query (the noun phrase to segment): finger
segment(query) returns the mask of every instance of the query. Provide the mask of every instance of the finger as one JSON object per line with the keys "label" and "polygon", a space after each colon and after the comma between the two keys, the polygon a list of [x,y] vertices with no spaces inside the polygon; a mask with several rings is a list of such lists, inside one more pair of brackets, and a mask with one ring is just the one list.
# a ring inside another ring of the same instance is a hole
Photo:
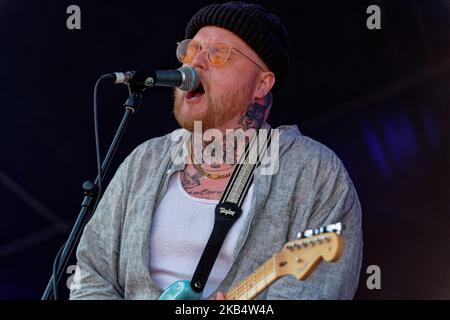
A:
{"label": "finger", "polygon": [[216,300],[225,300],[225,296],[223,292],[217,292],[216,296]]}

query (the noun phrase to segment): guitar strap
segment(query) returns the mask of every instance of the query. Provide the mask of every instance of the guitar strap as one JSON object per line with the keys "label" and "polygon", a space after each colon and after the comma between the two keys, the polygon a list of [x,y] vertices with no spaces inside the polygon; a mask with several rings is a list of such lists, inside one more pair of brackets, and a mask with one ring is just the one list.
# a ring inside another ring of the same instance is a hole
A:
{"label": "guitar strap", "polygon": [[[212,232],[200,259],[190,284],[192,289],[197,292],[202,292],[225,239],[229,231],[235,222],[242,214],[242,206],[249,189],[253,181],[253,174],[255,169],[260,163],[271,141],[271,130],[269,128],[267,138],[262,146],[258,139],[258,134],[255,133],[235,167],[229,181],[219,202],[215,208],[215,220]],[[250,152],[258,145],[258,157],[253,164],[249,162],[249,158]]]}

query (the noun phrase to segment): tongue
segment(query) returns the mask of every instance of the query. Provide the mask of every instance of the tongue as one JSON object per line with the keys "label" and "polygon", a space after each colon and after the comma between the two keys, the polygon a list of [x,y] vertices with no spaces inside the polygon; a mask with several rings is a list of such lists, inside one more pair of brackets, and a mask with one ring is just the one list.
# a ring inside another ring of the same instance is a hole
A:
{"label": "tongue", "polygon": [[188,92],[187,94],[187,98],[189,99],[201,96],[204,92],[204,91],[200,89],[196,89],[196,90]]}

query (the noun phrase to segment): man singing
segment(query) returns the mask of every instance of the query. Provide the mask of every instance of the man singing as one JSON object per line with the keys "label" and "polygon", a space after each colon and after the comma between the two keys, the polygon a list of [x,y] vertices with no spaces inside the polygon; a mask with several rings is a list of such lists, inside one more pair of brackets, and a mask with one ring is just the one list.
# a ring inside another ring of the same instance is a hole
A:
{"label": "man singing", "polygon": [[[216,128],[225,137],[230,130],[250,131],[271,128],[266,121],[272,106],[272,93],[282,87],[288,73],[288,35],[280,19],[258,5],[236,2],[209,5],[199,10],[187,24],[184,40],[179,43],[176,52],[181,63],[193,67],[200,77],[200,85],[196,90],[188,92],[174,89],[174,114],[181,128],[162,137],[151,139],[136,148],[122,163],[105,192],[94,215],[85,227],[77,252],[78,266],[71,289],[71,299],[157,299],[165,289],[178,280],[191,280],[213,229],[215,208],[229,181],[236,164],[217,157],[204,159],[198,163],[190,160],[199,158],[212,141],[195,141],[194,130],[199,123],[203,131]],[[223,293],[232,288],[278,251],[300,231],[340,222],[345,226],[343,235],[345,246],[341,257],[336,263],[321,263],[308,279],[301,281],[289,276],[282,277],[258,295],[257,299],[352,299],[358,284],[362,255],[361,209],[356,191],[342,163],[332,151],[323,145],[301,134],[296,126],[282,126],[277,129],[280,138],[270,146],[277,148],[277,169],[271,174],[263,173],[260,166],[254,170],[253,179],[242,206],[242,213],[228,232],[204,288],[201,298],[225,298]],[[181,146],[187,150],[186,162],[175,162],[173,156]],[[234,148],[233,161],[239,157],[240,152]],[[274,108],[290,108],[274,103]],[[181,145],[174,135],[184,138]],[[225,148],[230,149],[224,138]],[[199,150],[192,147],[197,143]]]}

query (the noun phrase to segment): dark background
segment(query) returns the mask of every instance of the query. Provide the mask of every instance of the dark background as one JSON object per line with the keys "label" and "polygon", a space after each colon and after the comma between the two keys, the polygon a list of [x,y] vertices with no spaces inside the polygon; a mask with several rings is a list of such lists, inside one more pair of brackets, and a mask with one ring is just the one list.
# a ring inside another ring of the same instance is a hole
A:
{"label": "dark background", "polygon": [[[357,299],[450,299],[450,189],[449,185],[450,145],[450,1],[352,1],[264,2],[259,2],[282,18],[290,34],[291,67],[287,86],[276,94],[269,122],[273,126],[296,123],[303,133],[325,144],[335,151],[345,164],[357,189],[363,209],[364,257]],[[79,211],[82,181],[95,177],[96,171],[92,103],[93,86],[98,76],[108,72],[147,69],[174,69],[180,66],[175,56],[176,42],[183,39],[185,25],[191,16],[209,1],[26,1],[0,0],[0,299],[39,299],[46,286],[55,254],[64,241]],[[146,96],[141,109],[131,123],[113,164],[111,174],[128,153],[143,141],[169,132],[177,127],[172,115],[170,89],[155,88]],[[127,92],[126,87],[106,85],[100,88],[99,104],[102,150],[104,154],[120,121]],[[372,4],[381,6],[382,30],[367,30],[367,7]],[[66,9],[71,3],[81,7],[81,30],[68,30]],[[381,290],[368,290],[366,268],[377,264],[381,269]]]}

